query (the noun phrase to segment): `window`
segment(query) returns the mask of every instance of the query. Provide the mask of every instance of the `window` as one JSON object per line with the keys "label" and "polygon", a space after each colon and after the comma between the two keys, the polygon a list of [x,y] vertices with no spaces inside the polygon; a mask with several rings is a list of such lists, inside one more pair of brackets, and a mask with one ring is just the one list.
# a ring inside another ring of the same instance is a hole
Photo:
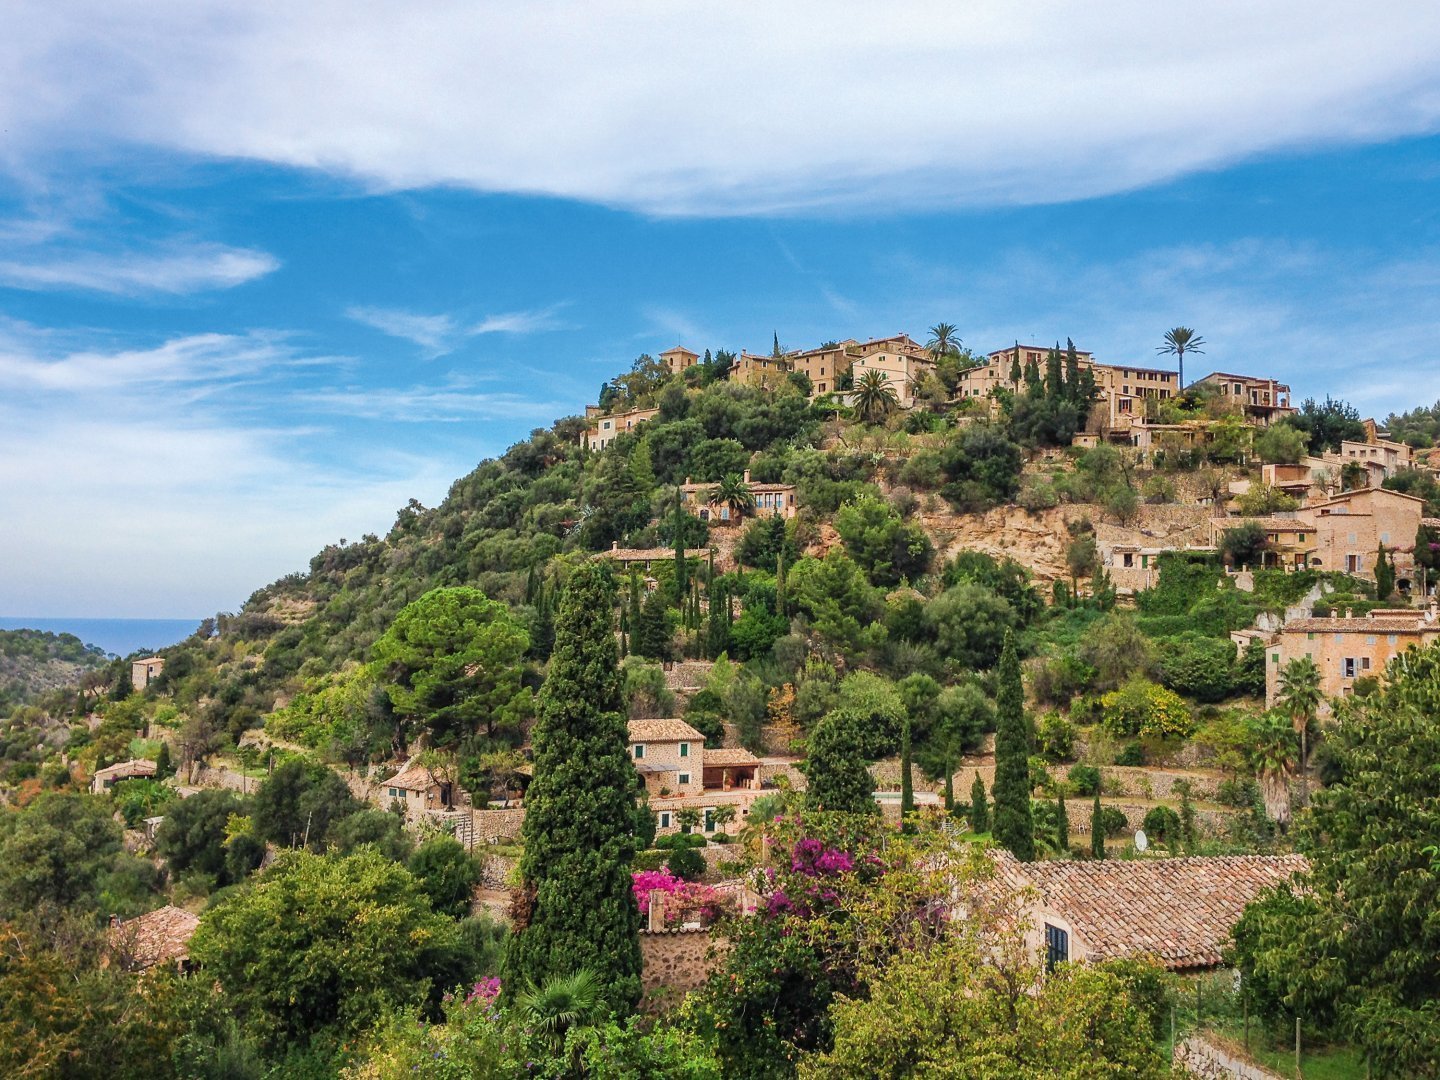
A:
{"label": "window", "polygon": [[632,750],[634,759],[639,760],[643,759],[645,755],[645,744],[641,743],[633,744]]}
{"label": "window", "polygon": [[1272,665],[1278,665],[1280,662],[1280,653],[1272,653],[1270,658]]}
{"label": "window", "polygon": [[687,742],[681,742],[679,745],[679,756],[686,759],[689,755],[690,744]]}
{"label": "window", "polygon": [[[1362,567],[1362,560],[1360,555],[1346,555],[1346,572],[1354,574],[1360,571]],[[1352,543],[1353,541],[1353,533],[1352,535]]]}
{"label": "window", "polygon": [[1047,970],[1052,970],[1059,964],[1069,961],[1068,932],[1046,922],[1045,927],[1046,961]]}
{"label": "window", "polygon": [[1341,663],[1342,669],[1342,676],[1346,678],[1352,678],[1356,677],[1356,662],[1355,658],[1347,657],[1342,659]]}
{"label": "window", "polygon": [[1398,641],[1398,635],[1394,634],[1388,634],[1387,637],[1387,643],[1392,646],[1396,645]]}
{"label": "window", "polygon": [[683,786],[691,784],[691,774],[686,772],[680,772],[677,779],[679,785]]}
{"label": "window", "polygon": [[704,832],[711,832],[715,831],[715,827],[714,812],[713,808],[707,808],[704,813],[703,826]]}
{"label": "window", "polygon": [[395,788],[389,788],[389,795],[392,799],[395,798],[400,798],[400,792]]}
{"label": "window", "polygon": [[672,816],[670,811],[663,811],[659,813],[659,828],[671,828]]}
{"label": "window", "polygon": [[1370,657],[1361,657],[1361,671],[1369,671],[1371,667],[1371,661]]}

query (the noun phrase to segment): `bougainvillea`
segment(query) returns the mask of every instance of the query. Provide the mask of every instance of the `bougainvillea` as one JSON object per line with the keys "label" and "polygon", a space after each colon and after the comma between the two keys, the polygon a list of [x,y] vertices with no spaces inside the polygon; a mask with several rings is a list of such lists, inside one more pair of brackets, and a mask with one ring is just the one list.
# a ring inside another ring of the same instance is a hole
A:
{"label": "bougainvillea", "polygon": [[697,913],[707,922],[718,917],[724,907],[724,898],[716,889],[702,883],[689,881],[676,877],[667,869],[632,872],[633,891],[640,913],[648,917],[652,892],[658,891],[668,896],[663,909],[666,922],[679,921],[687,911]]}

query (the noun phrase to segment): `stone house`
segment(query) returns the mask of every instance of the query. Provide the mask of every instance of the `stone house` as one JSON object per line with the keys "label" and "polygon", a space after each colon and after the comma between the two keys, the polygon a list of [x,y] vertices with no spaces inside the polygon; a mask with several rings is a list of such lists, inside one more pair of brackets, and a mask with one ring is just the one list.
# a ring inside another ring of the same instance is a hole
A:
{"label": "stone house", "polygon": [[[621,572],[628,572],[632,567],[642,572],[647,572],[657,565],[673,565],[675,558],[674,548],[652,548],[636,549],[620,548],[617,542],[612,542],[612,549],[598,557],[606,558],[617,564]],[[684,554],[687,561],[704,561],[710,554],[710,549],[706,548],[685,549]]]}
{"label": "stone house", "polygon": [[156,762],[143,759],[132,759],[97,770],[92,777],[90,787],[93,794],[102,794],[112,789],[115,784],[123,780],[135,778],[153,778],[156,773]]}
{"label": "stone house", "polygon": [[107,960],[129,971],[144,971],[161,965],[174,967],[184,972],[189,966],[188,944],[199,925],[199,917],[183,909],[168,905],[128,920],[112,916],[107,935]]}
{"label": "stone house", "polygon": [[853,381],[858,381],[866,372],[879,371],[895,392],[899,407],[908,409],[914,405],[916,388],[925,375],[934,370],[934,361],[927,350],[904,334],[868,341],[851,347],[853,355],[850,369]]}
{"label": "stone house", "polygon": [[132,661],[131,670],[132,686],[137,691],[142,691],[163,672],[165,662],[163,657],[157,656],[152,656]]}
{"label": "stone house", "polygon": [[393,776],[379,784],[380,805],[387,807],[397,801],[404,807],[407,820],[418,820],[434,812],[443,812],[452,808],[461,801],[459,792],[452,782],[434,773],[431,769],[412,758]]}
{"label": "stone house", "polygon": [[748,486],[755,501],[753,510],[742,512],[733,510],[730,506],[718,502],[712,497],[717,488],[715,484],[693,482],[688,476],[681,488],[683,504],[688,513],[712,524],[727,524],[740,521],[746,514],[753,517],[774,517],[793,518],[798,511],[795,486],[790,484],[754,482],[748,469],[743,472],[743,482]]}
{"label": "stone house", "polygon": [[1309,515],[1302,511],[1287,516],[1277,515],[1265,517],[1228,517],[1212,519],[1213,544],[1218,548],[1226,531],[1254,524],[1263,530],[1268,547],[1261,555],[1261,567],[1301,569],[1311,565],[1318,549],[1317,528]]}
{"label": "stone house", "polygon": [[598,451],[606,448],[621,434],[632,430],[639,425],[652,419],[659,413],[658,408],[635,409],[613,414],[602,412],[598,406],[586,406],[587,427],[581,438],[582,445],[588,449]]}
{"label": "stone house", "polygon": [[853,351],[858,349],[859,343],[852,338],[834,345],[807,350],[789,354],[787,358],[792,371],[805,374],[811,380],[812,396],[817,396],[838,391],[837,380],[852,369]]}
{"label": "stone house", "polygon": [[1048,965],[1150,955],[1171,971],[1197,971],[1221,966],[1223,948],[1245,907],[1265,888],[1284,882],[1309,866],[1300,855],[1159,858],[1097,861],[1059,860],[1023,864],[1003,850],[993,854],[1002,883],[1028,891],[1022,895],[1028,947]]}
{"label": "stone house", "polygon": [[743,385],[761,387],[775,387],[784,382],[791,370],[789,360],[784,357],[764,356],[742,352],[733,363],[726,376],[728,380]]}
{"label": "stone house", "polygon": [[1346,440],[1341,442],[1338,457],[1342,463],[1357,462],[1369,468],[1377,468],[1381,482],[1399,471],[1411,467],[1413,450],[1406,444],[1377,438],[1372,441],[1360,441]]}
{"label": "stone house", "polygon": [[1262,426],[1267,426],[1297,411],[1290,405],[1290,387],[1273,379],[1223,372],[1213,372],[1191,385],[1198,387],[1214,387],[1222,398],[1235,406],[1249,422]]}
{"label": "stone house", "polygon": [[644,780],[647,792],[653,798],[675,795],[700,795],[703,791],[703,758],[704,736],[680,718],[633,720],[628,723],[631,758]]}
{"label": "stone house", "polygon": [[1423,647],[1440,639],[1440,622],[1433,607],[1423,611],[1408,609],[1378,609],[1356,618],[1346,612],[1342,617],[1293,619],[1284,624],[1267,647],[1266,670],[1266,707],[1275,705],[1280,692],[1280,674],[1291,660],[1309,655],[1319,667],[1321,692],[1328,698],[1339,698],[1352,694],[1357,678],[1382,676],[1388,662],[1413,647]]}
{"label": "stone house", "polygon": [[1300,512],[1314,523],[1316,544],[1309,565],[1330,571],[1342,572],[1373,579],[1375,561],[1379,546],[1383,544],[1395,559],[1398,585],[1408,588],[1413,562],[1413,546],[1425,506],[1424,500],[1415,496],[1376,487],[1343,492],[1307,506]]}

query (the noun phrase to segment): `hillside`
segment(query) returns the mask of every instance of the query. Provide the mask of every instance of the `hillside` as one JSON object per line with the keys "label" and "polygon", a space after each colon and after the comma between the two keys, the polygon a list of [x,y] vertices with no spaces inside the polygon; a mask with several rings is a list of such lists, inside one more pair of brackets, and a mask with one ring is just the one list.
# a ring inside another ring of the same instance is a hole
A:
{"label": "hillside", "polygon": [[104,667],[109,660],[101,648],[86,645],[72,634],[24,629],[0,631],[0,716],[33,701],[54,690],[77,685],[86,673]]}

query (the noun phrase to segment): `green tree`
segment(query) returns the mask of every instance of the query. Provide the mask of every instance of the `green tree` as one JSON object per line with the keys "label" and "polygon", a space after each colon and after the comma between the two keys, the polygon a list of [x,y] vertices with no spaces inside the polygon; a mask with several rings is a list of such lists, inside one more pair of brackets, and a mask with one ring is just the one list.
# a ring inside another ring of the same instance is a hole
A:
{"label": "green tree", "polygon": [[943,592],[925,605],[921,623],[935,643],[940,655],[965,668],[982,669],[993,667],[1000,655],[1006,637],[1017,625],[1014,610],[1007,601],[985,585],[964,581]]}
{"label": "green tree", "polygon": [[992,831],[997,842],[1022,861],[1032,861],[1035,857],[1029,764],[1029,741],[1023,709],[1023,692],[1019,662],[1012,633],[1007,631],[998,668],[996,701],[997,725],[995,749],[994,816]]}
{"label": "green tree", "polygon": [[471,911],[474,889],[480,879],[480,868],[472,854],[451,835],[437,835],[420,844],[409,857],[408,868],[436,912],[457,919],[465,918]]}
{"label": "green tree", "polygon": [[100,881],[121,850],[121,830],[104,801],[74,793],[44,792],[22,810],[0,810],[0,915],[11,917],[66,908],[92,910],[98,905]]}
{"label": "green tree", "polygon": [[1100,799],[1100,791],[1097,785],[1093,798],[1090,828],[1091,834],[1091,856],[1096,859],[1103,859],[1105,855],[1104,841],[1106,833],[1104,821],[1104,811]]}
{"label": "green tree", "polygon": [[1393,561],[1388,555],[1382,542],[1378,547],[1374,573],[1376,581],[1376,596],[1378,600],[1383,601],[1389,600],[1394,591],[1395,581],[1395,570]]}
{"label": "green tree", "polygon": [[977,770],[972,782],[970,797],[969,820],[972,831],[978,834],[988,832],[990,825],[986,789],[982,778]]}
{"label": "green tree", "polygon": [[832,548],[823,559],[803,558],[791,568],[787,578],[787,588],[795,609],[808,617],[815,631],[842,649],[858,650],[873,642],[884,630],[874,622],[883,614],[883,602],[878,592],[868,582],[859,566],[838,549]]}
{"label": "green tree", "polygon": [[262,838],[277,845],[293,847],[307,846],[315,851],[324,850],[332,825],[362,808],[342,779],[328,767],[299,760],[291,760],[277,766],[257,790],[253,802],[253,814],[256,831]]}
{"label": "green tree", "polygon": [[1229,564],[1235,567],[1257,567],[1263,564],[1264,557],[1270,548],[1264,529],[1258,522],[1249,521],[1235,527],[1226,529],[1222,532],[1219,546],[1221,554]]}
{"label": "green tree", "polygon": [[1177,390],[1182,392],[1185,388],[1183,368],[1184,357],[1188,353],[1203,354],[1204,350],[1199,347],[1205,343],[1204,339],[1196,334],[1191,328],[1180,326],[1167,331],[1164,336],[1164,344],[1156,349],[1158,353],[1177,357],[1178,369]]}
{"label": "green tree", "polygon": [[912,745],[910,720],[908,716],[902,724],[900,765],[901,771],[901,793],[900,810],[902,823],[906,822],[915,811],[912,770]]}
{"label": "green tree", "polygon": [[272,1049],[304,1042],[325,1031],[348,1036],[366,1030],[387,1011],[428,1002],[437,1006],[441,997],[472,975],[458,927],[436,913],[408,871],[370,848],[347,856],[285,852],[268,872],[205,913],[190,945],[190,955],[222,990],[229,1008]]}
{"label": "green tree", "polygon": [[1296,842],[1309,860],[1309,872],[1252,903],[1234,931],[1234,957],[1260,1010],[1270,1016],[1302,1015],[1316,1027],[1334,1026],[1362,1051],[1375,1077],[1440,1076],[1440,1018],[1434,1006],[1440,981],[1440,923],[1434,916],[1440,881],[1436,842],[1440,829],[1440,728],[1433,720],[1440,711],[1440,648],[1432,646],[1392,661],[1387,684],[1377,695],[1348,699],[1343,720],[1326,740],[1340,761],[1345,781],[1316,793],[1310,812],[1299,819]]}
{"label": "green tree", "polygon": [[958,350],[961,344],[961,340],[956,326],[945,322],[941,322],[930,328],[930,338],[926,346],[933,360],[937,362]]}
{"label": "green tree", "polygon": [[738,518],[753,511],[755,506],[755,500],[753,488],[740,474],[732,472],[725,475],[710,495],[712,501],[716,504],[729,509],[733,517]]}
{"label": "green tree", "polygon": [[1286,423],[1277,423],[1269,426],[1255,436],[1254,449],[1263,463],[1291,464],[1298,463],[1308,451],[1308,440],[1305,433]]}
{"label": "green tree", "polygon": [[419,729],[430,733],[432,747],[455,746],[483,725],[488,735],[517,733],[530,710],[530,691],[521,685],[522,660],[530,645],[529,635],[505,606],[471,587],[434,588],[403,609],[373,648],[373,664],[397,715],[408,722],[400,727],[400,750]]}
{"label": "green tree", "polygon": [[658,587],[646,595],[637,624],[633,625],[630,649],[633,654],[654,660],[669,660],[672,655],[672,630],[668,605],[663,589]]}
{"label": "green tree", "polygon": [[172,873],[178,875],[193,870],[212,876],[220,886],[233,883],[227,872],[226,855],[227,828],[232,817],[245,816],[249,806],[232,790],[206,788],[170,807],[156,834],[156,850],[167,862]]}
{"label": "green tree", "polygon": [[802,767],[807,779],[806,806],[813,809],[850,813],[874,813],[878,809],[873,799],[874,781],[868,768],[873,735],[865,729],[871,717],[858,709],[841,707],[831,711],[816,727],[809,737],[807,757]]}
{"label": "green tree", "polygon": [[916,759],[928,776],[944,781],[946,811],[954,809],[953,777],[966,750],[979,744],[982,733],[994,728],[994,710],[984,692],[972,683],[965,683],[958,686],[948,687],[939,693],[932,709],[933,717],[923,733]]}
{"label": "green tree", "polygon": [[902,578],[915,578],[928,568],[933,548],[923,529],[904,521],[894,507],[884,500],[873,495],[863,494],[845,503],[835,515],[834,524],[849,554],[865,571],[872,582],[882,586],[898,584]]}
{"label": "green tree", "polygon": [[1069,853],[1069,836],[1070,832],[1063,788],[1057,792],[1056,813],[1055,821],[1056,829],[1055,841],[1059,852],[1063,855]]}
{"label": "green tree", "polygon": [[628,735],[613,630],[616,589],[612,572],[604,562],[590,562],[573,572],[563,596],[549,673],[540,696],[538,720],[532,732],[534,778],[527,794],[520,873],[524,883],[505,962],[507,984],[535,986],[583,967],[597,973],[608,1009],[627,1013],[640,999],[639,913],[631,891],[630,867],[635,851],[635,805],[640,786],[628,750]]}
{"label": "green tree", "polygon": [[851,400],[858,416],[867,423],[875,423],[883,419],[898,406],[898,397],[885,372],[874,370],[867,370],[854,380]]}

